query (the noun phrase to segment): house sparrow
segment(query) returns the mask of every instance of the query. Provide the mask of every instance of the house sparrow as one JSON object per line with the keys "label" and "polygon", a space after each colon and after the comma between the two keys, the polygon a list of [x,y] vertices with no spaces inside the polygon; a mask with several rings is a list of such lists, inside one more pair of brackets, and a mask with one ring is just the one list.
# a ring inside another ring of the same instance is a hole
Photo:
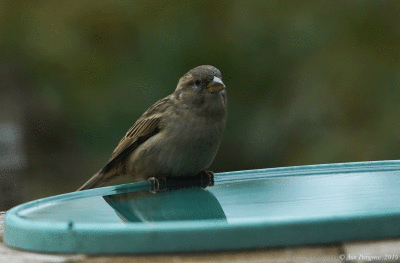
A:
{"label": "house sparrow", "polygon": [[105,186],[108,181],[117,177],[129,175],[133,177],[134,182],[144,181],[150,178],[173,178],[195,176],[203,172],[212,162],[219,147],[227,116],[227,101],[225,88],[222,75],[218,69],[210,65],[203,65],[195,68],[186,73],[179,81],[174,93],[160,100],[153,105],[139,118],[122,139],[112,154],[109,162],[77,191]]}

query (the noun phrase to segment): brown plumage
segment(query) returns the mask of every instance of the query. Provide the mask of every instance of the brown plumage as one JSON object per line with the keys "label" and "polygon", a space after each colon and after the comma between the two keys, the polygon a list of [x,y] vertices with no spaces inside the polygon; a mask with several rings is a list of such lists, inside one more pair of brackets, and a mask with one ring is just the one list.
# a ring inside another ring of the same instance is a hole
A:
{"label": "brown plumage", "polygon": [[112,154],[110,159],[106,165],[78,190],[84,190],[103,186],[112,179],[124,175],[131,175],[134,181],[143,181],[150,177],[190,176],[200,173],[210,165],[217,151],[225,124],[227,113],[227,105],[225,88],[220,71],[212,66],[206,65],[193,68],[181,78],[174,93],[160,100],[153,105],[139,118],[122,139]]}

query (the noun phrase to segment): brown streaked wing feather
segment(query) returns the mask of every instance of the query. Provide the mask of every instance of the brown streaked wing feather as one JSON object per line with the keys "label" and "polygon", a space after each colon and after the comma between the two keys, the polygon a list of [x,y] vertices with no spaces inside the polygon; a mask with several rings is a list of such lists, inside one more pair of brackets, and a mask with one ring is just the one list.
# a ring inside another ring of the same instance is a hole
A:
{"label": "brown streaked wing feather", "polygon": [[120,158],[133,151],[142,143],[152,136],[158,133],[160,129],[160,125],[163,114],[166,110],[170,104],[166,103],[169,101],[169,96],[160,100],[153,105],[140,117],[121,140],[116,148],[113,152],[110,159],[106,165],[105,168],[111,163]]}
{"label": "brown streaked wing feather", "polygon": [[115,158],[120,154],[126,149],[130,147],[131,145],[136,143],[141,137],[147,137],[147,139],[158,132],[157,130],[159,126],[161,118],[161,114],[157,114],[156,116],[152,116],[148,118],[142,118],[138,120],[132,128],[132,134],[124,136],[116,148],[112,153],[110,161]]}

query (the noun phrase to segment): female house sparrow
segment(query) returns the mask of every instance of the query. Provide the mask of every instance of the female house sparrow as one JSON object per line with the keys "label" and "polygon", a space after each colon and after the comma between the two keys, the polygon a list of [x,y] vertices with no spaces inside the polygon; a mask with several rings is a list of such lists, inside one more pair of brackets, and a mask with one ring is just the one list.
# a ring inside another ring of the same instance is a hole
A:
{"label": "female house sparrow", "polygon": [[109,162],[77,191],[84,190],[103,186],[112,179],[121,176],[128,175],[133,176],[133,182],[144,181],[151,177],[158,178],[171,177],[194,176],[204,171],[212,162],[219,147],[227,116],[227,103],[225,86],[222,80],[222,75],[218,69],[210,65],[203,65],[195,68],[186,73],[179,81],[175,92],[152,105],[135,123],[128,131],[112,154]]}

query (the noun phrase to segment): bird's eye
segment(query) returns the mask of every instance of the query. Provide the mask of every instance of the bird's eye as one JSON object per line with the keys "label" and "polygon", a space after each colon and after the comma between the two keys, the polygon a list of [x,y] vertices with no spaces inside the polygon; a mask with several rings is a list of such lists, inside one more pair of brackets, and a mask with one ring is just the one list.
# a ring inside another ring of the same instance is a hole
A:
{"label": "bird's eye", "polygon": [[201,80],[196,80],[195,83],[196,85],[200,85],[201,84]]}

